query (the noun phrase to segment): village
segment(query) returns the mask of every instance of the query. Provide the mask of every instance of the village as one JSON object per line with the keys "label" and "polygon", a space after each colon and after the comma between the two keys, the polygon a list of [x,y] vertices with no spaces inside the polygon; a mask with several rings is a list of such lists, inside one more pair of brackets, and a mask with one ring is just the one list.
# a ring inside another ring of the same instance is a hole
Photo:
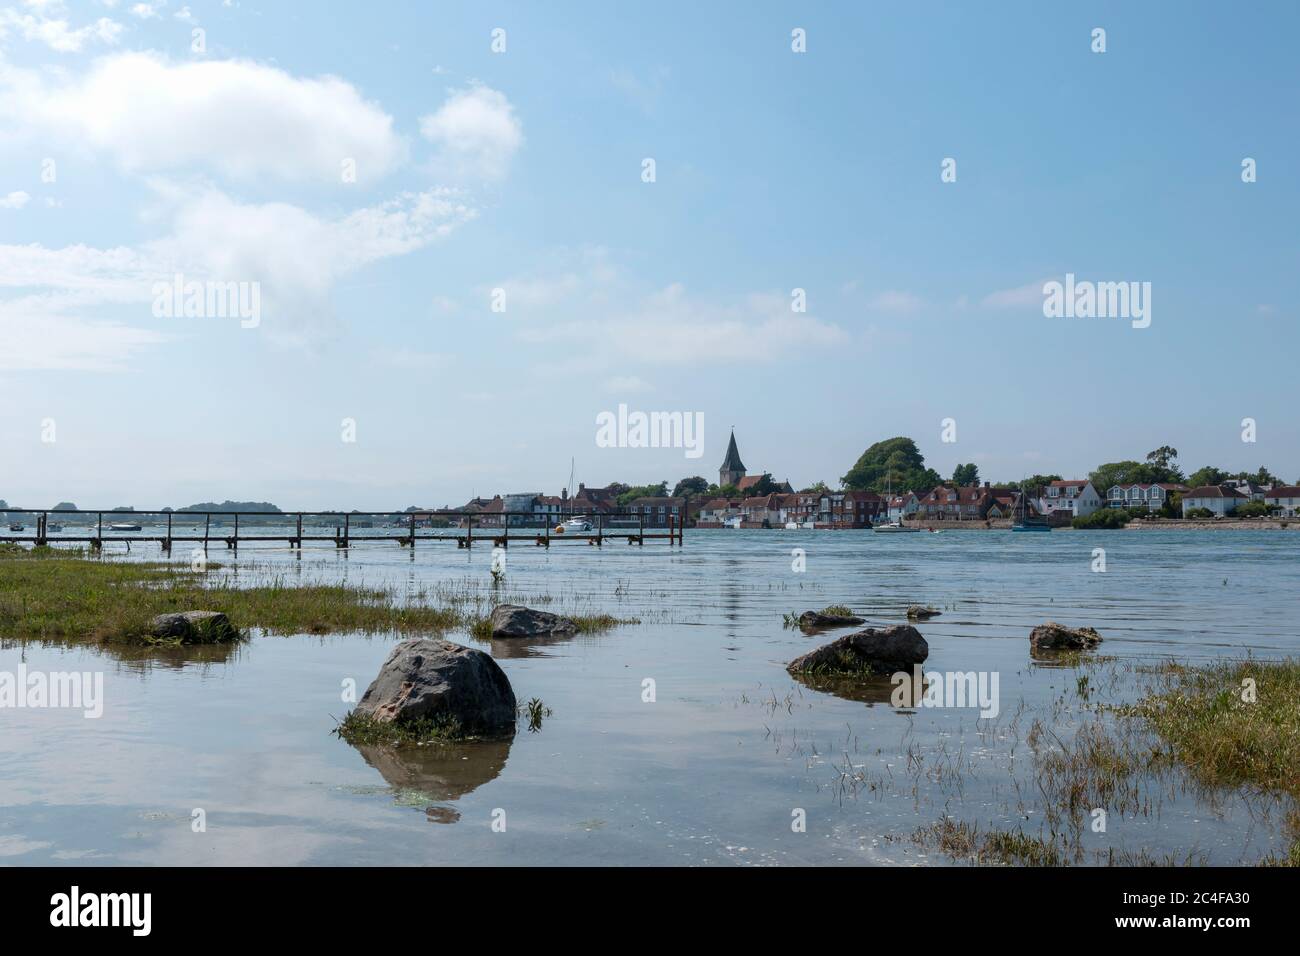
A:
{"label": "village", "polygon": [[1240,517],[1295,517],[1300,509],[1300,486],[1238,478],[1193,487],[1181,482],[1121,482],[1100,490],[1088,479],[1056,479],[1023,489],[988,482],[965,484],[951,481],[917,489],[878,491],[816,487],[796,491],[788,481],[775,481],[770,473],[749,474],[741,460],[733,431],[714,489],[733,489],[735,494],[715,495],[702,488],[689,488],[690,478],[678,483],[683,492],[668,495],[666,483],[656,488],[661,494],[637,494],[638,489],[620,482],[593,488],[581,483],[554,496],[536,492],[497,494],[491,498],[475,497],[464,505],[414,513],[417,526],[543,527],[578,515],[611,527],[632,523],[644,527],[685,527],[705,529],[870,529],[884,523],[921,526],[956,523],[966,527],[1005,527],[1018,518],[1033,518],[1057,527],[1079,526],[1077,521],[1106,510],[1173,519],[1218,519]]}

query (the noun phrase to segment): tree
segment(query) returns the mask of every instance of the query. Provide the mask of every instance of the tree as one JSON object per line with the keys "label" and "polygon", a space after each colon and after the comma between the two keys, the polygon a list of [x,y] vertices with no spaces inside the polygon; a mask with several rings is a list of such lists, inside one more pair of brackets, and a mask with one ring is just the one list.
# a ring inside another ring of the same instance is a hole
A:
{"label": "tree", "polygon": [[709,484],[707,480],[699,475],[681,479],[676,485],[673,491],[673,497],[680,497],[688,494],[693,495],[698,495],[706,493],[709,488]]}
{"label": "tree", "polygon": [[663,497],[667,495],[667,482],[662,480],[659,484],[629,487],[627,490],[618,495],[617,501],[620,506],[626,506],[636,499],[643,497]]}
{"label": "tree", "polygon": [[844,488],[851,490],[868,490],[883,493],[889,485],[896,492],[912,490],[925,493],[942,482],[938,473],[924,465],[924,459],[912,439],[900,436],[874,443],[861,456],[841,481]]}
{"label": "tree", "polygon": [[806,488],[802,489],[801,493],[806,494],[821,494],[829,492],[831,490],[824,481],[819,481]]}
{"label": "tree", "polygon": [[1194,488],[1209,485],[1218,485],[1228,480],[1230,476],[1227,472],[1216,467],[1207,465],[1192,473],[1187,480],[1188,484]]}
{"label": "tree", "polygon": [[979,481],[978,467],[973,463],[967,464],[958,464],[954,470],[952,478],[953,485],[961,486],[970,486],[977,485]]}
{"label": "tree", "polygon": [[1129,460],[1102,464],[1088,476],[1094,486],[1103,496],[1113,485],[1148,484],[1166,482],[1180,482],[1184,479],[1180,470],[1149,461],[1145,463]]}
{"label": "tree", "polygon": [[1167,474],[1174,477],[1163,479],[1169,481],[1181,480],[1182,474],[1176,463],[1178,453],[1176,449],[1166,445],[1154,450],[1147,455],[1147,464],[1162,471]]}

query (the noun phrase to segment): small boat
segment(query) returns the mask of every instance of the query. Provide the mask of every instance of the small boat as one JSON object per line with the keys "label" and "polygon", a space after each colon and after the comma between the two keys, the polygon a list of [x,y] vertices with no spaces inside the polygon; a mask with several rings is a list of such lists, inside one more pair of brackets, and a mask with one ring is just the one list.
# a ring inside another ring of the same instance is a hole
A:
{"label": "small boat", "polygon": [[918,533],[922,530],[918,527],[904,526],[899,518],[884,524],[874,526],[872,530],[876,533]]}
{"label": "small boat", "polygon": [[735,530],[740,530],[743,519],[742,516],[735,516],[724,519],[722,523],[723,527]]}
{"label": "small boat", "polygon": [[1014,532],[1048,532],[1052,531],[1049,517],[1041,515],[1028,515],[1026,490],[1022,481],[1018,504],[1018,513],[1011,529]]}
{"label": "small boat", "polygon": [[62,524],[54,523],[56,524],[49,525],[47,529],[48,531],[58,533],[64,530]]}
{"label": "small boat", "polygon": [[142,526],[138,524],[128,523],[114,523],[110,525],[110,530],[116,532],[133,532],[142,530]]}
{"label": "small boat", "polygon": [[9,526],[9,531],[14,532],[21,532],[25,529],[23,525],[19,523],[11,523]]}
{"label": "small boat", "polygon": [[800,526],[798,522],[793,521],[789,521],[784,524],[784,530],[799,530]]}
{"label": "small boat", "polygon": [[568,532],[584,533],[592,531],[593,527],[589,519],[584,516],[578,516],[569,519],[556,527],[555,532],[561,534]]}

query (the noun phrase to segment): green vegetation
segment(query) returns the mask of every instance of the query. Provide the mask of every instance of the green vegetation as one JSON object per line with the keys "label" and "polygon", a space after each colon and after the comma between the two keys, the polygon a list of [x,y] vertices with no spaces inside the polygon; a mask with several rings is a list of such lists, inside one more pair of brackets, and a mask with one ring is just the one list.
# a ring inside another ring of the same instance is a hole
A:
{"label": "green vegetation", "polygon": [[895,492],[901,493],[910,489],[920,494],[927,492],[941,483],[940,475],[932,469],[925,467],[923,457],[912,439],[900,436],[875,443],[869,447],[841,480],[844,488],[851,490],[868,490],[883,494],[888,486]]}
{"label": "green vegetation", "polygon": [[937,849],[953,859],[979,865],[1061,866],[1065,862],[1061,852],[1055,845],[1017,831],[992,830],[982,834],[978,828],[959,821],[946,819],[927,828],[918,828],[911,837],[916,844]]}
{"label": "green vegetation", "polygon": [[696,496],[705,494],[709,491],[710,483],[703,476],[694,476],[681,479],[677,483],[672,493],[673,498],[688,495]]}
{"label": "green vegetation", "polygon": [[470,739],[472,735],[466,734],[458,720],[449,716],[442,716],[401,722],[381,721],[353,710],[343,720],[338,723],[332,732],[343,740],[355,745],[389,745],[393,746]]}
{"label": "green vegetation", "polygon": [[1130,512],[1124,509],[1113,509],[1105,508],[1084,516],[1079,516],[1072,519],[1071,526],[1076,529],[1088,530],[1095,529],[1119,529],[1125,527],[1132,518]]}
{"label": "green vegetation", "polygon": [[0,639],[32,639],[50,641],[149,645],[157,642],[151,635],[151,619],[159,614],[192,610],[223,611],[238,630],[257,627],[279,634],[348,631],[371,633],[439,632],[459,626],[464,621],[459,611],[418,606],[398,606],[390,593],[379,589],[338,585],[288,584],[278,578],[258,587],[238,587],[210,566],[206,573],[194,573],[184,566],[84,558],[79,553],[45,547],[32,549],[0,545]]}
{"label": "green vegetation", "polygon": [[1239,787],[1300,797],[1300,662],[1267,663],[1238,660],[1195,669],[1173,664],[1163,669],[1164,687],[1121,712],[1144,718],[1203,785],[1219,787]]}
{"label": "green vegetation", "polygon": [[1187,510],[1185,517],[1192,519],[1211,519],[1215,517],[1214,512],[1207,508],[1200,507]]}
{"label": "green vegetation", "polygon": [[959,486],[972,486],[978,484],[979,480],[979,473],[977,465],[973,463],[959,464],[955,467],[952,477],[952,484]]}
{"label": "green vegetation", "polygon": [[[602,613],[600,614],[582,614],[564,615],[567,619],[573,621],[577,628],[577,633],[584,634],[602,633],[621,625],[641,623],[637,618],[620,618]],[[485,641],[493,639],[490,616],[482,616],[473,620],[468,629],[471,636],[479,640]]]}
{"label": "green vegetation", "polygon": [[629,487],[617,496],[617,502],[619,506],[624,507],[631,503],[635,499],[643,497],[667,497],[667,482],[663,481],[656,484]]}
{"label": "green vegetation", "polygon": [[1235,512],[1235,516],[1249,518],[1266,517],[1270,515],[1271,510],[1265,502],[1252,500],[1238,507]]}

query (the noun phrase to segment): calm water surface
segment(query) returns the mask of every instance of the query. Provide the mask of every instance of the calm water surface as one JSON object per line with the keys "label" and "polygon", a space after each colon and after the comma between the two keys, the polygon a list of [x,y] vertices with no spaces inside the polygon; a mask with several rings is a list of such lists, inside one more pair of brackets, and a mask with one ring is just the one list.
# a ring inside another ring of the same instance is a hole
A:
{"label": "calm water surface", "polygon": [[[928,864],[946,861],[909,837],[944,817],[1038,834],[1044,822],[1035,801],[1035,763],[1024,737],[1034,714],[1066,740],[1082,718],[1071,696],[1077,671],[1039,665],[1029,658],[1028,630],[1046,620],[1097,627],[1120,665],[1245,655],[1271,659],[1300,654],[1300,537],[1290,532],[958,532],[886,536],[867,532],[703,531],[688,533],[686,546],[511,547],[503,599],[640,620],[602,635],[542,643],[476,642],[464,633],[446,635],[497,656],[521,701],[540,697],[553,713],[534,734],[522,723],[513,741],[398,751],[355,748],[331,735],[349,677],[364,691],[398,637],[256,635],[241,647],[124,655],[30,643],[0,648],[0,670],[104,671],[105,711],[98,721],[60,710],[0,710],[0,863],[231,864]],[[782,626],[785,612],[845,603],[874,625],[900,622],[911,602],[940,606],[944,615],[920,626],[930,646],[929,669],[998,672],[1001,713],[988,721],[971,709],[894,709],[881,688],[816,689],[792,680],[784,663],[834,636],[811,637]],[[465,552],[445,543],[405,551],[385,544],[335,551],[213,550],[222,573],[250,583],[270,577],[386,586],[411,598],[436,587],[473,595],[490,608],[490,548]],[[1140,812],[1115,814],[1089,851],[1140,850],[1226,863],[1255,860],[1278,845],[1279,822],[1256,806],[1167,784],[1153,785]],[[1096,547],[1105,548],[1107,573],[1091,571]],[[158,558],[157,546],[136,546],[131,558]],[[194,809],[206,813],[206,832],[192,832]],[[806,552],[806,572],[792,571],[796,547]],[[646,678],[655,681],[656,701],[642,701]],[[1121,673],[1107,693],[1131,693]],[[791,829],[798,809],[806,815],[806,833]]]}

